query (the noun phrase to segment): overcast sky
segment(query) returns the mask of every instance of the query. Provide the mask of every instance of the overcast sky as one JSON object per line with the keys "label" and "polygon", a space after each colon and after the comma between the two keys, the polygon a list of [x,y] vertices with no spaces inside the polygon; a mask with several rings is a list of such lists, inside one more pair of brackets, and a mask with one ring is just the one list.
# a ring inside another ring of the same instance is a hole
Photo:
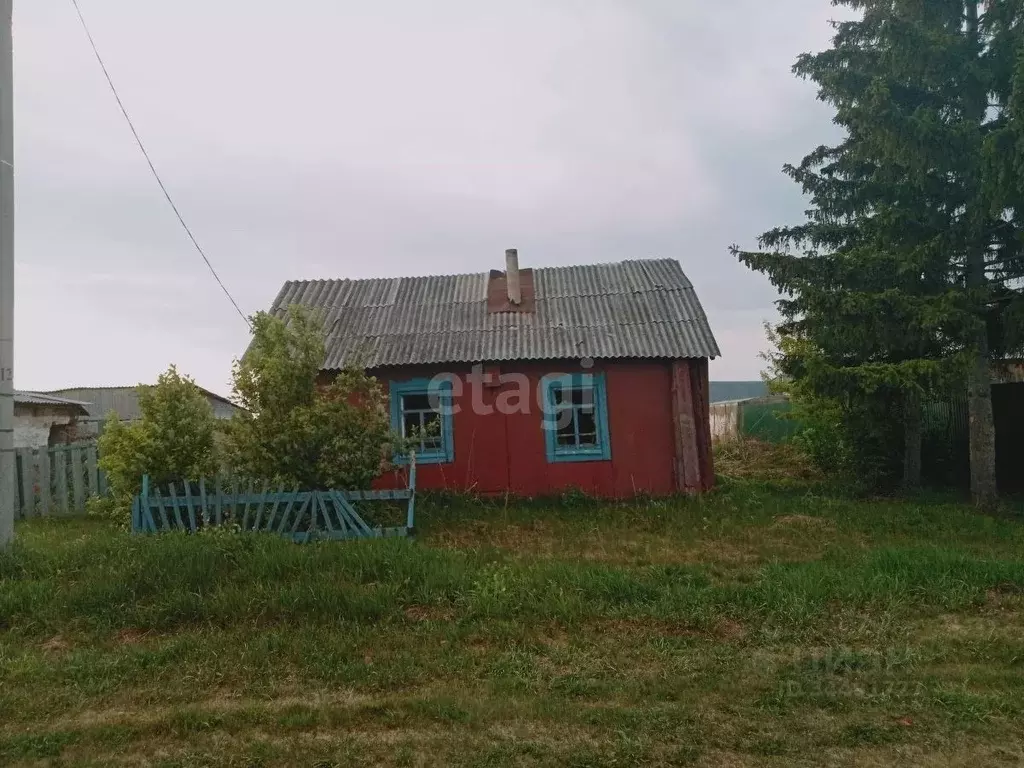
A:
{"label": "overcast sky", "polygon": [[[826,0],[372,0],[164,0],[79,0],[128,110],[185,218],[246,313],[268,308],[284,280],[471,272],[503,267],[503,249],[517,246],[523,266],[546,266],[665,256],[678,259],[698,291],[724,355],[711,366],[715,380],[758,378],[763,322],[773,316],[774,291],[763,278],[738,265],[726,251],[731,242],[749,246],[770,226],[798,220],[804,207],[799,190],[779,169],[835,135],[828,110],[816,102],[813,86],[795,79],[789,70],[798,53],[827,47],[834,10]],[[15,0],[16,224],[16,387],[28,389],[146,383],[173,362],[211,390],[228,392],[231,361],[247,346],[247,329],[219,289],[168,209],[111,96],[68,0]]]}

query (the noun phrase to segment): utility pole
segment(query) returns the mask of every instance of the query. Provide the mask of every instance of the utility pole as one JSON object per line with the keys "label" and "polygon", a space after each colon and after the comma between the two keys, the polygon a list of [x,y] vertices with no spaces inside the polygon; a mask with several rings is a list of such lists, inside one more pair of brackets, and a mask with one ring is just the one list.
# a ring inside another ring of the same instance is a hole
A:
{"label": "utility pole", "polygon": [[14,311],[14,205],[13,80],[12,0],[0,0],[0,548],[10,543],[14,535],[15,488],[14,419],[14,370],[13,347]]}

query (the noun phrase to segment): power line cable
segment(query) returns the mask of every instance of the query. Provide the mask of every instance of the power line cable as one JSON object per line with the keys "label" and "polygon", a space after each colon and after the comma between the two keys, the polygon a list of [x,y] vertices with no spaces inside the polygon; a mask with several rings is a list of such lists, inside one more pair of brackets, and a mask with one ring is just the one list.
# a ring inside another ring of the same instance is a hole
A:
{"label": "power line cable", "polygon": [[216,270],[183,218],[160,176],[129,115],[121,99],[89,29],[77,0],[71,0],[93,52],[117,103],[134,137],[136,142],[164,196],[185,232],[223,292],[246,324],[250,325],[248,319],[219,276]]}

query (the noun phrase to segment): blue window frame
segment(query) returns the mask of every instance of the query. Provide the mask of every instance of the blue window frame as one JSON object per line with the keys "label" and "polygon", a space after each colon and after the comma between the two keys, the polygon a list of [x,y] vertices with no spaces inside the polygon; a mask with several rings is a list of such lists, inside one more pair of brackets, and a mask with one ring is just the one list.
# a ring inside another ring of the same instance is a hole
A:
{"label": "blue window frame", "polygon": [[611,460],[611,448],[609,435],[605,381],[604,374],[577,373],[546,376],[541,380],[543,409],[543,428],[545,436],[547,460],[551,462],[573,462]]}
{"label": "blue window frame", "polygon": [[[447,380],[422,378],[401,382],[390,382],[391,425],[394,432],[406,439],[412,439],[418,464],[431,464],[450,463],[454,460],[452,422],[452,391],[451,382]],[[396,464],[406,464],[410,461],[408,455],[395,453],[394,460]]]}

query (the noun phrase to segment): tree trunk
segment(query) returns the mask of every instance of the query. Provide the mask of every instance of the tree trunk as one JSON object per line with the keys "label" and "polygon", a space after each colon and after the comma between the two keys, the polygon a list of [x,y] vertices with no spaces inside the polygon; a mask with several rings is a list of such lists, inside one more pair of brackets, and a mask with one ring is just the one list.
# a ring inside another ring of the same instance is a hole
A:
{"label": "tree trunk", "polygon": [[904,393],[903,402],[904,436],[903,486],[905,491],[912,492],[919,490],[921,485],[922,459],[921,453],[922,447],[922,415],[920,395],[917,390],[909,390]]}
{"label": "tree trunk", "polygon": [[[965,217],[975,227],[978,237],[975,242],[969,244],[966,256],[966,283],[977,308],[977,325],[967,347],[972,357],[968,381],[968,406],[971,497],[975,505],[984,508],[993,507],[997,499],[995,452],[995,431],[991,390],[991,366],[986,319],[990,295],[986,269],[987,238],[985,234],[987,213],[983,205],[976,203],[969,205]],[[987,107],[987,93],[983,83],[976,78],[965,90],[965,100],[969,116],[981,124],[984,120]],[[973,56],[980,58],[982,49],[979,26],[978,0],[966,0],[966,35]]]}
{"label": "tree trunk", "polygon": [[980,330],[973,352],[974,356],[968,382],[968,399],[971,495],[975,505],[985,508],[993,506],[997,500],[995,431],[991,391],[992,383],[986,331],[984,327]]}

